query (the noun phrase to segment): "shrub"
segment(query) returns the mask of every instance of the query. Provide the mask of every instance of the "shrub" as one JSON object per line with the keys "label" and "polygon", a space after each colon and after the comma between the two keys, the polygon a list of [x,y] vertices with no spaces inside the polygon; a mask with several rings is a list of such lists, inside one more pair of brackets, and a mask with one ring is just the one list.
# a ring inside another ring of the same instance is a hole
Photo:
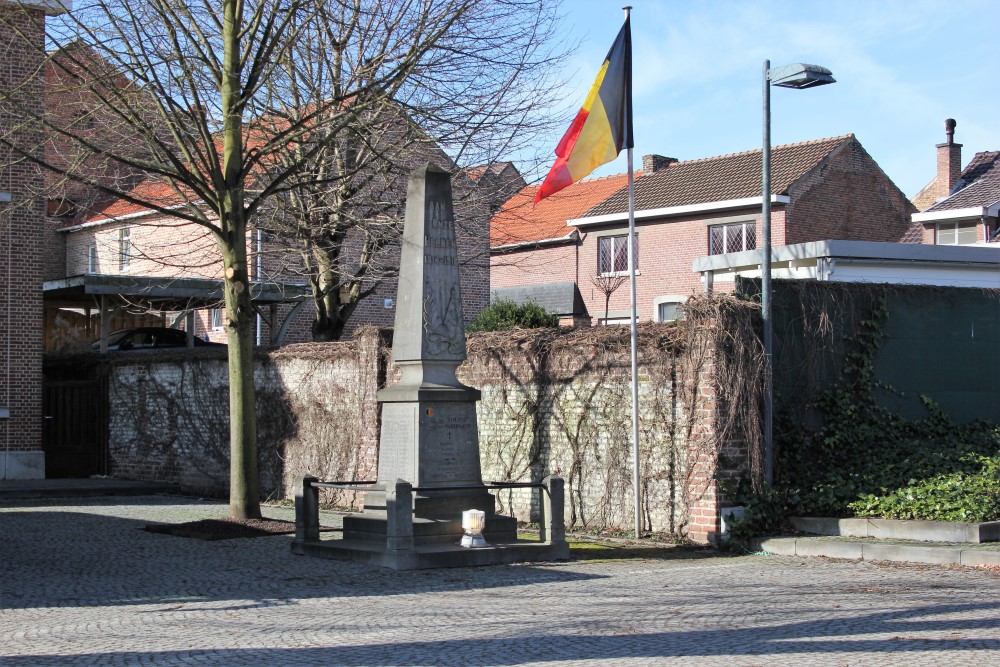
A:
{"label": "shrub", "polygon": [[882,488],[882,495],[866,494],[848,506],[858,516],[869,516],[896,519],[916,519],[945,521],[978,522],[991,521],[1000,518],[1000,458],[970,455],[962,458],[964,462],[977,468],[973,472],[959,471],[936,475],[922,480],[910,479],[907,485],[892,491]]}
{"label": "shrub", "polygon": [[530,302],[520,305],[511,300],[500,299],[493,302],[476,317],[467,327],[467,331],[471,332],[482,331],[496,331],[517,328],[533,328],[554,327],[558,325],[558,316],[547,311],[535,302]]}

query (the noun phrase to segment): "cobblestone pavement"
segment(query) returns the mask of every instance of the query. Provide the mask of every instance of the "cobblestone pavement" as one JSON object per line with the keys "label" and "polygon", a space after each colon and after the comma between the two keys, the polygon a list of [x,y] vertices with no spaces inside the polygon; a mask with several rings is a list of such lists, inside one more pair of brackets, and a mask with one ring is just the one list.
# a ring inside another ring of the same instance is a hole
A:
{"label": "cobblestone pavement", "polygon": [[[707,553],[698,558],[508,566],[401,573],[291,555],[286,536],[210,542],[147,533],[139,529],[148,521],[174,522],[221,516],[226,508],[216,503],[165,497],[8,503],[0,508],[0,665],[522,665],[986,665],[1000,662],[1000,579],[993,570],[871,564],[759,556],[733,558]],[[280,518],[288,512],[269,508],[266,514]]]}

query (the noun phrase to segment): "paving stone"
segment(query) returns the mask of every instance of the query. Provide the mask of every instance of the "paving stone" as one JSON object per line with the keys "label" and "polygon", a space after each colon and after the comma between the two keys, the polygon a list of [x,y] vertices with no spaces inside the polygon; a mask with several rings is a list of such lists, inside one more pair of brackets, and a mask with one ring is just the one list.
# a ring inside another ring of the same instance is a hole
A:
{"label": "paving stone", "polygon": [[[125,497],[42,503],[8,503],[0,508],[0,665],[65,665],[462,665],[556,665],[560,667],[610,665],[985,665],[995,663],[1000,647],[1000,580],[994,569],[850,562],[780,556],[728,556],[709,552],[697,559],[593,561],[408,572],[369,569],[355,564],[292,555],[287,536],[208,542],[142,532],[149,521],[177,522],[222,516],[227,510],[222,504],[163,497]],[[288,519],[291,511],[267,509],[268,516]]]}

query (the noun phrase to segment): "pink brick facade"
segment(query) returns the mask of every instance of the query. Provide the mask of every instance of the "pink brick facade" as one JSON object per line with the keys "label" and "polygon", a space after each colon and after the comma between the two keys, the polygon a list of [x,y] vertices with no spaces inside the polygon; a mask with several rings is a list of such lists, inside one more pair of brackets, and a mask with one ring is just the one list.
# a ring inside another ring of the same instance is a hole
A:
{"label": "pink brick facade", "polygon": [[[37,195],[42,185],[41,173],[35,168],[14,158],[9,150],[0,147],[0,226],[0,407],[9,412],[9,418],[0,419],[0,478],[36,478],[44,476],[44,460],[42,452],[42,340],[43,318],[41,286],[45,253],[41,251],[45,205]],[[7,2],[0,2],[0,92],[9,93],[17,90],[18,104],[34,104],[37,111],[44,107],[42,80],[39,73],[44,56],[40,48],[44,41],[44,17],[41,12],[12,6]],[[30,151],[39,147],[41,133],[23,125],[23,116],[10,105],[0,102],[0,133],[16,132],[15,136],[6,135],[5,139]]]}
{"label": "pink brick facade", "polygon": [[[776,246],[826,239],[898,242],[907,231],[913,206],[852,136],[830,152],[823,160],[794,179],[788,189],[789,203],[772,204],[772,244]],[[710,228],[715,225],[752,224],[758,240],[762,238],[760,203],[745,206],[638,219],[636,226],[638,253],[636,282],[638,319],[655,321],[659,303],[681,301],[704,290],[700,276],[692,271],[693,260],[709,254]],[[579,226],[580,237],[549,243],[494,248],[491,258],[491,279],[493,288],[576,281],[592,320],[604,319],[604,294],[591,283],[598,270],[598,249],[600,237],[627,235],[627,220]],[[610,321],[628,316],[629,290],[627,282],[614,292],[608,307]]]}
{"label": "pink brick facade", "polygon": [[[59,234],[63,244],[54,248],[57,252],[64,248],[65,275],[101,274],[164,277],[220,278],[222,265],[214,238],[206,228],[163,216],[142,216],[97,224],[86,224],[68,228]],[[488,304],[490,274],[488,264],[488,215],[479,207],[457,207],[459,234],[459,255],[465,317],[468,322]],[[307,279],[297,268],[301,265],[295,254],[283,244],[265,241],[260,254],[252,231],[248,239],[248,251],[255,273],[258,261],[263,263],[260,274],[265,280],[306,283]],[[391,275],[383,280],[374,293],[363,299],[351,317],[345,333],[349,337],[361,326],[393,327],[397,284],[395,277]],[[310,302],[292,319],[284,343],[311,341],[311,326],[316,307]],[[196,334],[222,341],[221,333],[213,333],[209,313],[203,310],[196,314]],[[392,245],[384,249],[373,265],[390,267],[398,264],[399,245]],[[270,328],[265,321],[262,328],[262,341],[269,341]],[[290,311],[290,307],[281,307],[279,321]],[[128,260],[122,260],[127,248]]]}

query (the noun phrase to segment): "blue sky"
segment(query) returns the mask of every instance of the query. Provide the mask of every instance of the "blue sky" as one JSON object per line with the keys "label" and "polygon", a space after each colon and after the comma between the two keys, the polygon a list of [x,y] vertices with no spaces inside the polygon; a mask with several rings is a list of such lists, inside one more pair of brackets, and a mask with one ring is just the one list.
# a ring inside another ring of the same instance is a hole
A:
{"label": "blue sky", "polygon": [[[912,196],[935,175],[935,144],[945,141],[944,118],[957,119],[956,141],[963,144],[963,165],[978,151],[1000,150],[1000,59],[994,30],[1000,25],[1000,3],[995,0],[829,0],[825,1],[632,0],[635,149],[636,169],[643,154],[656,153],[685,160],[760,148],[762,137],[761,66],[766,58],[775,66],[797,62],[815,63],[831,69],[838,83],[810,90],[772,89],[772,141],[775,145],[854,133],[870,154],[908,196]],[[564,72],[571,107],[578,108],[623,20],[622,0],[570,0],[564,4],[566,36],[581,43]],[[618,160],[596,171],[597,176],[627,170],[624,151]],[[552,149],[560,137],[553,135]]]}

